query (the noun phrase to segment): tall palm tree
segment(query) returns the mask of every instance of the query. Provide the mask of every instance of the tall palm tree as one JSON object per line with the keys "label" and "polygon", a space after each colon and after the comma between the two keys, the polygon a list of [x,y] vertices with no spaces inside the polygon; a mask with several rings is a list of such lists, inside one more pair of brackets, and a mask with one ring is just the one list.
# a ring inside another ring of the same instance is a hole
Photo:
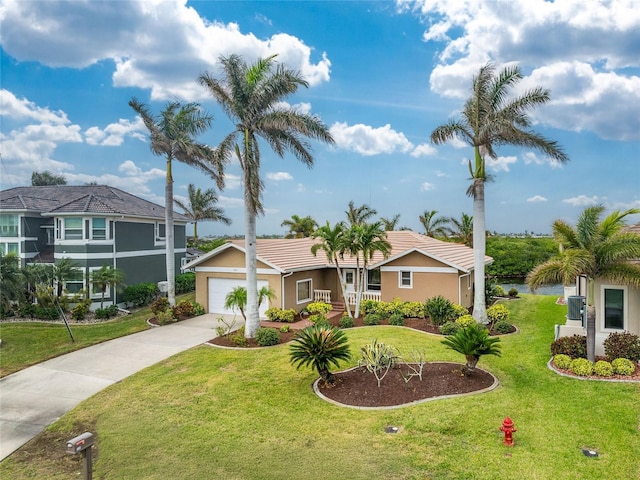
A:
{"label": "tall palm tree", "polygon": [[223,163],[217,161],[211,148],[194,140],[197,136],[206,131],[211,125],[212,117],[202,111],[199,105],[195,103],[182,104],[178,102],[169,102],[157,117],[152,115],[148,108],[133,97],[128,103],[141,117],[150,134],[150,149],[156,155],[165,157],[166,162],[165,209],[165,249],[168,290],[168,299],[171,305],[175,305],[175,263],[173,205],[173,186],[172,161],[177,160],[191,166],[198,168],[215,180],[219,189],[224,187]]}
{"label": "tall palm tree", "polygon": [[451,226],[446,228],[447,235],[454,239],[456,241],[464,244],[469,247],[473,248],[473,216],[463,213],[462,213],[460,218],[450,217],[448,220]]}
{"label": "tall palm tree", "polygon": [[104,308],[104,299],[107,288],[110,288],[113,301],[114,306],[116,302],[116,290],[121,289],[124,285],[124,280],[125,276],[122,271],[109,265],[103,265],[100,269],[92,271],[90,277],[90,283],[98,289],[101,293],[101,309]]}
{"label": "tall palm tree", "polygon": [[220,105],[236,127],[225,137],[216,149],[216,155],[220,162],[228,159],[235,154],[243,172],[245,213],[245,250],[248,301],[245,337],[253,338],[259,325],[257,290],[256,216],[264,213],[261,198],[263,186],[260,176],[260,160],[259,138],[265,140],[278,156],[283,157],[286,151],[292,152],[298,160],[311,167],[314,161],[307,138],[319,140],[330,144],[334,141],[326,125],[317,117],[284,105],[284,99],[295,93],[299,87],[308,87],[307,83],[299,72],[292,71],[275,62],[275,56],[261,59],[250,65],[244,62],[240,56],[220,57],[223,78],[218,79],[207,73],[200,75],[199,81]]}
{"label": "tall palm tree", "polygon": [[429,211],[425,210],[423,214],[419,216],[419,220],[423,226],[425,230],[425,235],[432,237],[442,237],[446,235],[447,229],[447,225],[449,222],[449,218],[440,216],[441,217],[436,217],[438,211],[434,210]]}
{"label": "tall palm tree", "polygon": [[529,287],[533,290],[543,285],[560,283],[567,285],[575,282],[578,276],[586,276],[588,284],[587,300],[589,306],[587,314],[587,357],[594,362],[595,354],[595,311],[593,307],[594,295],[594,281],[597,277],[640,287],[640,266],[629,261],[640,258],[640,235],[622,231],[625,224],[625,216],[640,213],[640,209],[630,209],[623,212],[617,211],[600,220],[605,208],[601,205],[596,205],[585,209],[579,217],[575,227],[562,220],[556,220],[553,224],[553,234],[560,247],[560,255],[536,267],[526,276]]}
{"label": "tall palm tree", "polygon": [[316,221],[310,216],[301,217],[297,215],[292,215],[291,219],[284,220],[281,224],[282,227],[289,227],[289,231],[285,236],[285,238],[304,238],[311,237],[313,233],[318,225]]}
{"label": "tall palm tree", "polygon": [[383,225],[385,231],[394,231],[399,228],[398,227],[400,216],[400,214],[397,214],[390,219],[383,217],[380,218],[380,221]]}
{"label": "tall palm tree", "polygon": [[472,83],[472,94],[465,103],[459,118],[437,127],[431,134],[431,141],[436,144],[441,144],[457,138],[462,140],[474,149],[474,162],[469,161],[469,167],[472,183],[466,193],[473,197],[473,217],[474,279],[475,287],[473,316],[478,322],[487,323],[485,296],[485,254],[486,250],[485,201],[485,183],[492,178],[486,172],[485,156],[495,159],[499,156],[493,148],[503,145],[522,146],[535,149],[564,164],[569,159],[556,142],[547,139],[530,129],[531,121],[528,115],[528,111],[549,101],[550,97],[548,90],[538,87],[525,92],[521,96],[510,97],[511,88],[523,77],[518,66],[507,66],[496,74],[494,64],[488,63],[479,70]]}
{"label": "tall palm tree", "polygon": [[214,189],[208,189],[202,193],[201,187],[196,189],[193,184],[188,184],[188,203],[174,198],[174,203],[185,211],[184,215],[194,221],[194,242],[197,246],[198,235],[197,234],[197,227],[198,221],[215,221],[223,223],[226,225],[231,225],[231,219],[225,216],[222,208],[217,206],[218,200],[218,196]]}
{"label": "tall palm tree", "polygon": [[356,207],[354,201],[349,201],[348,209],[345,213],[348,221],[351,226],[359,225],[363,225],[369,219],[377,214],[377,210],[373,209],[366,204]]}

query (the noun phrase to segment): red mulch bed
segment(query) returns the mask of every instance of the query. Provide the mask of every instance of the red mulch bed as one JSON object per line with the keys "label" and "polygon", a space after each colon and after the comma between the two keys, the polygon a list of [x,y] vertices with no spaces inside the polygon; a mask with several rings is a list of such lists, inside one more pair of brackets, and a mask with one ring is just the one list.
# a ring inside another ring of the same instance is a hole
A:
{"label": "red mulch bed", "polygon": [[396,406],[431,398],[469,393],[479,391],[492,386],[495,381],[494,377],[486,371],[478,369],[471,375],[465,377],[461,372],[462,365],[448,362],[434,362],[423,365],[423,380],[416,376],[405,382],[410,370],[406,365],[400,364],[395,367],[383,378],[379,388],[375,376],[362,367],[335,373],[336,381],[334,386],[323,385],[322,381],[318,381],[318,388],[321,394],[334,401],[351,406],[368,407]]}

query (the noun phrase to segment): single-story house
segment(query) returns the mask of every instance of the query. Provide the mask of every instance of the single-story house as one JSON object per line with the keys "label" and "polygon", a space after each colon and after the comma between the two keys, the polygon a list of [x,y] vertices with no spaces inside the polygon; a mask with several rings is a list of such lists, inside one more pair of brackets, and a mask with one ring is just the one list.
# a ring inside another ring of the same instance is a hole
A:
{"label": "single-story house", "polygon": [[[640,335],[640,288],[600,278],[596,278],[594,285],[594,302],[596,317],[596,355],[604,355],[603,341],[612,333],[625,331]],[[580,313],[578,307],[573,307],[569,298],[569,309],[566,324],[557,326],[556,338],[578,334],[578,335],[586,335],[586,330],[583,319],[579,319]],[[576,285],[572,293],[587,299],[588,293],[586,277],[579,277],[576,281]],[[640,234],[640,223],[626,227],[625,231]],[[632,263],[640,265],[640,258]]]}
{"label": "single-story house", "polygon": [[[472,306],[474,282],[473,278],[474,262],[473,250],[465,245],[442,241],[410,231],[388,231],[387,238],[392,250],[386,259],[379,252],[374,255],[365,276],[366,283],[363,298],[388,301],[398,298],[405,301],[423,301],[437,295],[443,295],[452,302],[468,307]],[[265,303],[260,307],[261,318],[270,306],[299,311],[313,301],[344,303],[335,264],[329,262],[324,251],[319,249],[315,257],[311,252],[311,247],[319,241],[311,238],[296,239],[257,239],[257,265],[258,287],[269,286],[276,295],[269,305]],[[233,240],[186,264],[183,268],[196,271],[196,299],[209,313],[231,313],[224,308],[225,297],[234,287],[246,285],[245,251],[244,240]],[[346,286],[348,304],[355,304],[356,259],[347,256],[340,262],[342,281]],[[485,257],[486,265],[493,260],[489,257]]]}

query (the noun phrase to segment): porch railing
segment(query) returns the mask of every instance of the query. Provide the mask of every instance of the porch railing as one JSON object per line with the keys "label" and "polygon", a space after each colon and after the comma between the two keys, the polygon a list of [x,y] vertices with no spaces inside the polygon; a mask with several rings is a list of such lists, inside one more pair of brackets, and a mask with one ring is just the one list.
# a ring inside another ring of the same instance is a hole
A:
{"label": "porch railing", "polygon": [[[381,301],[381,293],[376,291],[366,291],[362,293],[361,299],[362,301],[367,300]],[[347,292],[347,299],[350,305],[356,305],[356,292]]]}
{"label": "porch railing", "polygon": [[317,302],[331,303],[331,290],[314,290],[314,301]]}

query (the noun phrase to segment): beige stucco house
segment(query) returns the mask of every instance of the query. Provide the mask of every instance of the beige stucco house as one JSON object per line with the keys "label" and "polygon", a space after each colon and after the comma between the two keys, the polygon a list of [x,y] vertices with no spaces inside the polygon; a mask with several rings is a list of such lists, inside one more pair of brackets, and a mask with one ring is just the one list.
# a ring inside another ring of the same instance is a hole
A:
{"label": "beige stucco house", "polygon": [[[391,251],[387,259],[377,252],[369,265],[363,299],[390,301],[396,298],[406,301],[423,301],[437,295],[442,295],[454,302],[470,308],[473,301],[473,250],[464,245],[441,241],[410,231],[388,231],[387,239],[391,245]],[[323,250],[318,250],[316,257],[311,252],[311,247],[319,241],[309,238],[297,239],[257,239],[257,264],[258,288],[269,286],[277,296],[267,306],[266,301],[259,309],[262,318],[266,309],[272,306],[299,311],[313,301],[344,302],[335,265],[328,261]],[[234,240],[186,264],[183,268],[196,271],[196,300],[210,313],[231,313],[224,308],[225,297],[235,286],[245,286],[245,259],[244,240]],[[348,303],[355,304],[356,259],[347,256],[341,261],[342,281],[346,286]],[[487,264],[493,260],[489,257],[485,258]]]}

